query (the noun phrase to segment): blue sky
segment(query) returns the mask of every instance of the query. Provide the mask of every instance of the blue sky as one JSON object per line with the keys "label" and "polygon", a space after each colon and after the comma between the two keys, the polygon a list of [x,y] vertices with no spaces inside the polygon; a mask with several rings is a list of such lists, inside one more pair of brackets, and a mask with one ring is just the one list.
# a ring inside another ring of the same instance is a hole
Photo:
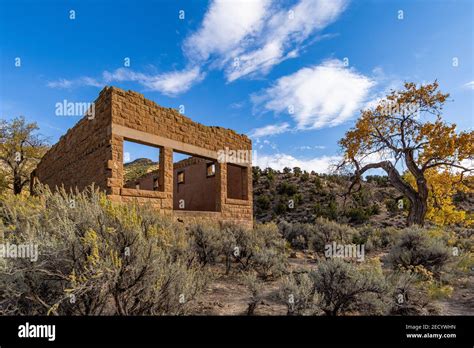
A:
{"label": "blue sky", "polygon": [[[473,129],[474,107],[473,39],[474,3],[469,0],[373,0],[345,1],[341,0],[247,1],[103,1],[0,1],[0,117],[8,119],[20,115],[38,123],[41,131],[53,143],[79,120],[81,116],[55,116],[55,105],[59,102],[92,102],[105,84],[135,90],[163,106],[178,108],[183,105],[185,114],[198,122],[230,128],[252,137],[258,164],[278,168],[298,166],[323,173],[340,156],[337,142],[354,123],[359,111],[391,89],[400,87],[405,80],[423,84],[438,79],[442,90],[452,94],[443,117],[463,129]],[[130,58],[130,66],[125,66],[126,58]]]}

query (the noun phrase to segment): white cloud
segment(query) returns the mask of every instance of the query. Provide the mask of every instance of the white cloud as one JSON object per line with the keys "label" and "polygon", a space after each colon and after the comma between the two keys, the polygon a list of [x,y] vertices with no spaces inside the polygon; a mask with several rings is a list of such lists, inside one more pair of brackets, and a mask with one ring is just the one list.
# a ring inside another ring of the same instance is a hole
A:
{"label": "white cloud", "polygon": [[[146,74],[128,69],[120,68],[113,72],[104,71],[104,82],[125,81],[134,81],[153,91],[158,91],[168,95],[175,95],[185,92],[204,78],[204,72],[210,69],[223,70],[228,82],[247,76],[252,77],[266,74],[276,65],[286,59],[297,57],[306,44],[314,42],[314,35],[336,20],[347,6],[348,0],[296,0],[294,5],[284,7],[276,0],[213,0],[210,5],[199,28],[185,39],[182,45],[188,67],[181,71],[174,71],[157,74]],[[94,86],[105,84],[88,77],[71,80],[62,79],[48,83],[49,88],[68,88],[85,85]]]}
{"label": "white cloud", "polygon": [[262,74],[267,73],[275,65],[286,59],[298,56],[299,50],[306,39],[319,30],[321,30],[337,19],[339,15],[343,12],[347,4],[347,0],[335,0],[331,1],[321,0],[301,0],[295,5],[289,8],[281,8],[274,11],[270,18],[265,24],[260,34],[255,39],[252,44],[245,47],[240,47],[240,51],[232,52],[233,56],[237,58],[239,63],[237,67],[228,65],[226,72],[228,80],[232,81],[246,75],[251,75],[255,73]]}
{"label": "white cloud", "polygon": [[300,0],[290,7],[283,7],[276,1],[264,0],[244,1],[215,0],[211,4],[199,29],[185,40],[183,49],[187,57],[194,63],[201,63],[210,62],[211,67],[224,69],[227,80],[233,81],[244,76],[262,75],[268,73],[273,66],[286,59],[297,57],[302,46],[309,37],[334,22],[347,6],[347,0]]}
{"label": "white cloud", "polygon": [[257,155],[256,162],[252,164],[264,168],[269,167],[276,170],[281,170],[285,167],[298,167],[309,172],[313,170],[319,173],[326,173],[331,172],[334,167],[342,158],[338,156],[324,156],[307,159],[298,159],[288,154],[280,153],[269,155]]}
{"label": "white cloud", "polygon": [[290,125],[289,124],[285,122],[285,123],[276,124],[272,125],[268,125],[260,128],[253,129],[249,134],[250,137],[255,138],[280,134],[285,132],[289,130],[290,129]]}
{"label": "white cloud", "polygon": [[319,150],[326,149],[326,146],[320,145],[308,146],[310,145],[306,145],[304,146],[299,146],[294,148],[297,150],[302,150],[300,151],[309,150]]}
{"label": "white cloud", "polygon": [[84,77],[74,80],[59,79],[58,81],[48,82],[47,86],[53,88],[61,88],[65,89],[80,86],[90,86],[101,87],[114,82],[121,82],[132,81],[138,83],[147,89],[153,91],[158,91],[166,95],[173,96],[186,91],[190,89],[192,85],[200,81],[204,78],[204,74],[197,68],[186,69],[181,71],[176,71],[159,74],[148,74],[137,72],[127,68],[119,68],[112,72],[105,71],[103,72],[101,81],[88,77]]}
{"label": "white cloud", "polygon": [[471,81],[463,85],[464,88],[466,88],[474,90],[474,81]]}
{"label": "white cloud", "polygon": [[235,50],[244,43],[246,39],[260,31],[264,20],[268,13],[270,2],[269,0],[248,0],[240,1],[216,0],[211,3],[199,30],[187,38],[183,46],[184,52],[190,59],[200,61],[206,60],[212,55],[225,55]]}
{"label": "white cloud", "polygon": [[77,79],[72,80],[64,79],[63,78],[55,81],[51,81],[47,83],[47,86],[51,88],[62,89],[67,89],[79,86],[86,86],[101,87],[105,85],[95,79],[88,77],[82,77]]}
{"label": "white cloud", "polygon": [[59,80],[47,82],[47,86],[51,88],[66,89],[72,87],[72,82],[71,80],[63,79],[59,79]]}
{"label": "white cloud", "polygon": [[200,68],[194,68],[187,70],[170,72],[154,76],[149,77],[143,81],[141,83],[145,86],[151,90],[155,91],[159,91],[165,94],[170,95],[175,95],[186,91],[190,89],[192,85],[200,81],[204,78],[204,74],[200,72]]}
{"label": "white cloud", "polygon": [[261,93],[252,96],[252,100],[256,106],[277,113],[289,113],[296,123],[296,128],[300,130],[305,129],[316,129],[328,126],[336,126],[351,118],[363,105],[367,100],[370,90],[376,83],[372,78],[358,73],[355,69],[345,67],[340,60],[335,59],[326,61],[319,65],[303,68],[296,72],[278,79],[274,85]]}
{"label": "white cloud", "polygon": [[137,82],[149,90],[154,91],[158,91],[166,95],[170,95],[172,96],[187,91],[195,83],[201,81],[204,77],[199,68],[195,67],[196,68],[187,69],[180,71],[176,71],[159,74],[152,74],[148,75],[143,73],[138,73],[126,68],[120,68],[111,73],[107,72],[103,72],[104,80],[108,83],[116,81],[120,82],[127,81],[132,81]]}

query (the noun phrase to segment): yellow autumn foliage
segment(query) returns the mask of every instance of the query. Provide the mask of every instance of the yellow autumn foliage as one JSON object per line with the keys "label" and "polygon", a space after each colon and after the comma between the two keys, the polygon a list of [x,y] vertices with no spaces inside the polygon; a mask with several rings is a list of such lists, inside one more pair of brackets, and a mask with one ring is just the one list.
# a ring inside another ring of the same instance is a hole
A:
{"label": "yellow autumn foliage", "polygon": [[[439,171],[434,168],[425,171],[425,177],[429,188],[428,207],[426,218],[437,225],[441,226],[459,223],[471,227],[474,223],[473,217],[463,210],[458,209],[453,202],[453,198],[455,194],[460,192],[472,194],[473,190],[463,183],[459,174],[453,173],[449,171]],[[411,173],[405,172],[404,178],[415,190],[417,189],[415,179]]]}

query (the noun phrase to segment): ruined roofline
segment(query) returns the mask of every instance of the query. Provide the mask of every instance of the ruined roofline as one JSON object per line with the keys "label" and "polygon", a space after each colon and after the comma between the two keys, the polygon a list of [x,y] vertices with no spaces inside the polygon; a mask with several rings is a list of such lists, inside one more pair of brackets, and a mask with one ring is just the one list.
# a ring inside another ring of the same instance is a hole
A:
{"label": "ruined roofline", "polygon": [[105,86],[99,95],[109,92],[118,94],[125,97],[129,95],[129,96],[141,99],[145,105],[160,109],[172,111],[175,117],[180,118],[188,122],[195,124],[199,127],[203,127],[226,133],[225,135],[229,136],[233,136],[239,138],[239,140],[244,141],[251,144],[251,139],[246,135],[242,133],[240,134],[229,128],[218,126],[213,126],[205,125],[201,123],[197,122],[190,118],[182,114],[174,108],[166,107],[159,105],[155,101],[145,98],[143,94],[130,90],[126,91],[120,88],[113,86]]}
{"label": "ruined roofline", "polygon": [[192,157],[183,159],[173,164],[173,169],[179,169],[184,168],[188,166],[193,165],[205,163],[210,163],[214,161],[212,160],[195,156]]}
{"label": "ruined roofline", "polygon": [[[252,142],[251,139],[244,134],[237,134],[234,130],[218,126],[207,126],[193,120],[179,113],[176,109],[163,107],[155,102],[144,97],[144,95],[134,91],[126,91],[114,86],[106,86],[99,92],[98,97],[94,100],[96,115],[99,107],[107,108],[105,115],[109,124],[113,124],[113,104],[114,104],[112,96],[115,93],[125,97],[129,96],[133,97],[137,97],[142,100],[145,105],[155,108],[165,110],[169,110],[173,112],[175,118],[180,118],[199,127],[207,128],[232,138],[237,138],[238,140],[248,144],[251,146]],[[89,119],[89,115],[84,115],[73,127],[69,128],[45,154],[55,153],[59,145],[66,142],[73,136],[77,129],[81,128],[88,122],[94,122],[98,120],[94,119]]]}

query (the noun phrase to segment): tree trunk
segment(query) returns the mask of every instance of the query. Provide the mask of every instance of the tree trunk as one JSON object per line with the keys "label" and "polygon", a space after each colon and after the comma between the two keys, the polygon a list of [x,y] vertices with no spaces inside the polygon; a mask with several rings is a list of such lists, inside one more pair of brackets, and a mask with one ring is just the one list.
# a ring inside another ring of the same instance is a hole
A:
{"label": "tree trunk", "polygon": [[22,181],[20,176],[16,176],[15,174],[13,184],[13,190],[15,195],[16,195],[20,194],[22,190],[22,186],[23,186],[21,181]]}
{"label": "tree trunk", "polygon": [[420,197],[415,198],[417,199],[411,200],[410,199],[411,205],[409,210],[409,214],[407,220],[407,225],[409,226],[416,225],[423,226],[427,210],[427,203],[426,199],[424,200]]}

